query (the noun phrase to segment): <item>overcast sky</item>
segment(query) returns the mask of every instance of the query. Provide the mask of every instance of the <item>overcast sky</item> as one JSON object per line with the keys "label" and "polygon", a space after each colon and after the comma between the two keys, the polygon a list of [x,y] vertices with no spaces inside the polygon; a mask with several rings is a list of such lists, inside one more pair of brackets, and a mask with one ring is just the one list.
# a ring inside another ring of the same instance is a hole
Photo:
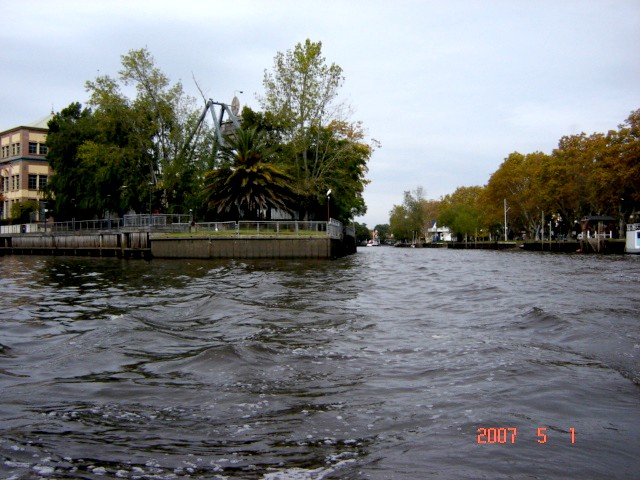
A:
{"label": "overcast sky", "polygon": [[510,152],[552,151],[563,134],[603,132],[617,128],[640,103],[640,0],[356,0],[330,1],[224,0],[195,1],[119,0],[0,1],[2,64],[0,72],[0,130],[33,122],[76,101],[86,102],[85,82],[99,75],[117,76],[123,53],[147,46],[158,66],[174,82],[181,80],[187,92],[199,98],[193,75],[211,99],[230,102],[235,92],[243,103],[259,110],[256,95],[263,94],[264,69],[271,70],[276,52],[285,52],[306,39],[322,42],[326,62],[341,65],[346,79],[340,95],[354,108],[352,119],[362,121],[369,135],[382,143],[371,160],[365,197],[369,213],[355,220],[370,226],[387,222],[392,205],[402,203],[403,192],[422,185],[428,198],[438,199],[461,186],[484,185]]}

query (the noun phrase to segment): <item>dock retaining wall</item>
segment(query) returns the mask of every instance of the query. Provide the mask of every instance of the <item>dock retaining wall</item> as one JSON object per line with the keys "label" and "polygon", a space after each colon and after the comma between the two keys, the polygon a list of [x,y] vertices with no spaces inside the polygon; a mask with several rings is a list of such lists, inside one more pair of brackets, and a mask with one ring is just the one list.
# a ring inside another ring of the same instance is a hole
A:
{"label": "dock retaining wall", "polygon": [[66,255],[87,256],[107,256],[147,258],[297,258],[328,259],[342,257],[356,252],[355,239],[347,235],[342,239],[323,237],[272,238],[266,237],[212,237],[199,235],[189,236],[174,236],[150,233],[144,232],[119,232],[72,234],[5,234],[0,237],[0,254]]}
{"label": "dock retaining wall", "polygon": [[165,237],[152,237],[151,244],[151,255],[155,258],[314,258],[318,259],[327,258],[335,258],[341,256],[340,247],[341,241],[327,237],[315,238],[239,238]]}

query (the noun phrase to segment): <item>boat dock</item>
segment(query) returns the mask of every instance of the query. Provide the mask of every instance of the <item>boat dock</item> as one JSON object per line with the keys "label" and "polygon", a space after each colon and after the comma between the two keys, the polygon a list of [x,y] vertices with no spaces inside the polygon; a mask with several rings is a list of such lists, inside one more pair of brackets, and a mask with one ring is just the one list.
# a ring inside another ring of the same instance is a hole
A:
{"label": "boat dock", "polygon": [[125,226],[118,222],[106,223],[98,220],[97,229],[78,228],[79,222],[43,225],[21,225],[19,231],[0,233],[0,255],[33,255],[90,256],[128,258],[301,258],[325,259],[339,258],[356,252],[354,227],[343,227],[341,223],[333,219],[328,222],[271,221],[251,222],[167,223],[161,221],[154,215],[146,225]]}

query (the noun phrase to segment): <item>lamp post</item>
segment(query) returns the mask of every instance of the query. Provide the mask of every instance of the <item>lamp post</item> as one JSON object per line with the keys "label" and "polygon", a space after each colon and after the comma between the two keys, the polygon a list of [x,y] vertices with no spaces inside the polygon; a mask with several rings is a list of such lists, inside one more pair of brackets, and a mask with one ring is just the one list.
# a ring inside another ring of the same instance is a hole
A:
{"label": "lamp post", "polygon": [[329,189],[326,194],[327,196],[327,223],[331,222],[330,221],[330,198],[332,191],[333,190]]}
{"label": "lamp post", "polygon": [[150,185],[149,192],[149,229],[151,229],[152,221],[152,192],[153,182],[149,182],[149,187]]}
{"label": "lamp post", "polygon": [[41,202],[41,210],[42,208],[41,215],[44,222],[44,230],[46,234],[47,228],[47,210],[46,205],[47,207],[47,202],[43,202],[45,201]]}

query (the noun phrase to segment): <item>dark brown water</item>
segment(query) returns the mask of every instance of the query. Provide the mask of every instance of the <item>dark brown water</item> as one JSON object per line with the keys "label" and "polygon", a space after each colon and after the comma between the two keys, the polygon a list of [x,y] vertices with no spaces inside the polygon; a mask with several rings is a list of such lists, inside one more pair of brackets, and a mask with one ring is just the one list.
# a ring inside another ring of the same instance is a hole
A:
{"label": "dark brown water", "polygon": [[638,478],[640,459],[640,257],[559,255],[532,253],[378,248],[361,249],[357,255],[336,261],[125,261],[114,259],[31,257],[0,257],[0,478],[259,479],[589,478]]}

